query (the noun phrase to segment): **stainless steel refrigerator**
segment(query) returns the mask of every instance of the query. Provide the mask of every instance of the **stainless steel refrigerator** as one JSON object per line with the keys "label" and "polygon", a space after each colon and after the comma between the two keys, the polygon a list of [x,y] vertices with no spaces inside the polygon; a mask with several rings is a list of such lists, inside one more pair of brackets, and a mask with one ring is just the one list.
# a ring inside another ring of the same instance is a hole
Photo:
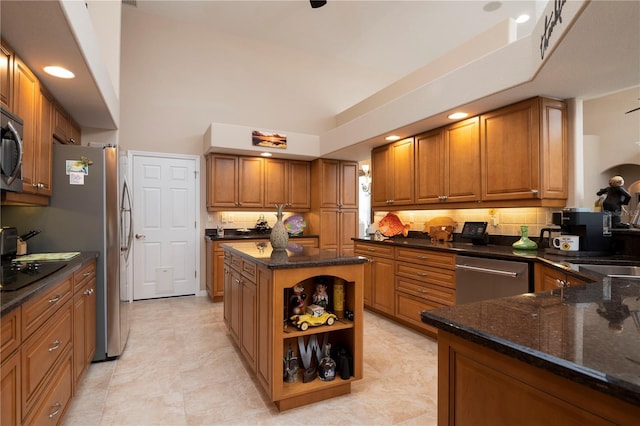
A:
{"label": "stainless steel refrigerator", "polygon": [[118,167],[121,161],[126,160],[116,147],[94,147],[53,144],[53,192],[49,207],[15,207],[8,209],[3,208],[3,222],[15,224],[20,230],[39,229],[42,233],[30,240],[29,252],[98,251],[96,283],[97,289],[96,350],[95,361],[111,359],[121,355],[125,347],[129,332],[128,272],[129,252],[131,245],[131,202],[126,181],[126,167]]}

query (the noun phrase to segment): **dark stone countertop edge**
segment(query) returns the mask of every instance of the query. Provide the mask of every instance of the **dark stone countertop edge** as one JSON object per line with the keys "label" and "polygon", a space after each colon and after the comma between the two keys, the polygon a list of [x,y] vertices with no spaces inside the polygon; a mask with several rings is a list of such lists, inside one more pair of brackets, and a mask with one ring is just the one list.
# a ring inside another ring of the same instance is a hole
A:
{"label": "dark stone countertop edge", "polygon": [[459,337],[518,360],[547,371],[553,374],[586,386],[632,404],[640,406],[640,386],[608,376],[602,373],[550,355],[468,327],[463,324],[453,322],[430,311],[423,311],[421,315],[422,322]]}
{"label": "dark stone countertop edge", "polygon": [[90,260],[98,257],[99,253],[95,251],[88,251],[79,253],[79,255],[68,261],[66,266],[60,270],[28,286],[18,290],[9,292],[4,292],[0,293],[0,316],[3,316],[26,302],[36,296],[50,286],[57,284],[77,270],[85,263]]}
{"label": "dark stone countertop edge", "polygon": [[[216,235],[212,235],[208,234],[204,238],[212,241],[224,241],[243,240],[264,239],[269,240],[270,234],[268,233],[262,233],[239,234],[225,233],[225,236],[219,237]],[[303,234],[301,235],[289,235],[289,239],[294,240],[298,238],[319,238],[319,235]]]}
{"label": "dark stone countertop edge", "polygon": [[328,266],[335,266],[359,264],[369,262],[366,258],[359,256],[341,256],[333,258],[320,258],[288,263],[290,262],[273,261],[269,258],[258,258],[253,256],[249,253],[247,253],[231,244],[227,244],[223,247],[249,260],[269,269],[289,269]]}

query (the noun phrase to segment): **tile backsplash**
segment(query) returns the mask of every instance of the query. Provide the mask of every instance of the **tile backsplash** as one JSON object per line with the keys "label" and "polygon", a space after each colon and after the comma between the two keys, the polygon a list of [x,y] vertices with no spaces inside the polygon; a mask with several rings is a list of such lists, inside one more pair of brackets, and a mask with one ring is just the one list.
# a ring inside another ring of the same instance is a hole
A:
{"label": "tile backsplash", "polygon": [[[449,217],[456,222],[455,233],[460,233],[465,221],[485,221],[489,223],[487,232],[491,235],[520,236],[520,225],[528,225],[529,236],[537,237],[543,228],[552,226],[552,212],[558,209],[546,208],[495,208],[493,209],[466,209],[399,211],[395,212],[404,224],[409,223],[412,231],[428,231],[427,223],[437,217]],[[388,212],[376,212],[374,218],[375,223],[379,222]]]}

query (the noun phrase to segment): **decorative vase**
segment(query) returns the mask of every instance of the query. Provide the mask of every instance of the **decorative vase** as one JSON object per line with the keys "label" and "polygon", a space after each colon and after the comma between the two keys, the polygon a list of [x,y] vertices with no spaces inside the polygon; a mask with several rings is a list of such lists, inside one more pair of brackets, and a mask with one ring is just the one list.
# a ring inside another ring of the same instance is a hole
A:
{"label": "decorative vase", "polygon": [[289,236],[285,226],[282,220],[283,216],[283,212],[284,204],[275,204],[277,211],[276,218],[277,216],[277,221],[271,230],[270,237],[270,242],[274,250],[283,250],[287,247]]}
{"label": "decorative vase", "polygon": [[521,239],[516,242],[512,244],[512,247],[517,249],[524,250],[534,250],[538,248],[538,246],[536,242],[529,239],[528,236],[528,226],[522,224],[521,229]]}

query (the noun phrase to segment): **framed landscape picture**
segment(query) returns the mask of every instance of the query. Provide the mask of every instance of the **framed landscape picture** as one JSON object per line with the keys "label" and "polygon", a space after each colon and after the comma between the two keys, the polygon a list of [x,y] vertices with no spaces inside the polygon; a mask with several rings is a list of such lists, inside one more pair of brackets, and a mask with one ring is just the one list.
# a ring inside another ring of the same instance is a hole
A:
{"label": "framed landscape picture", "polygon": [[281,134],[277,133],[272,133],[254,130],[252,133],[252,142],[254,146],[260,146],[265,147],[286,149],[287,145],[287,139],[286,135]]}

